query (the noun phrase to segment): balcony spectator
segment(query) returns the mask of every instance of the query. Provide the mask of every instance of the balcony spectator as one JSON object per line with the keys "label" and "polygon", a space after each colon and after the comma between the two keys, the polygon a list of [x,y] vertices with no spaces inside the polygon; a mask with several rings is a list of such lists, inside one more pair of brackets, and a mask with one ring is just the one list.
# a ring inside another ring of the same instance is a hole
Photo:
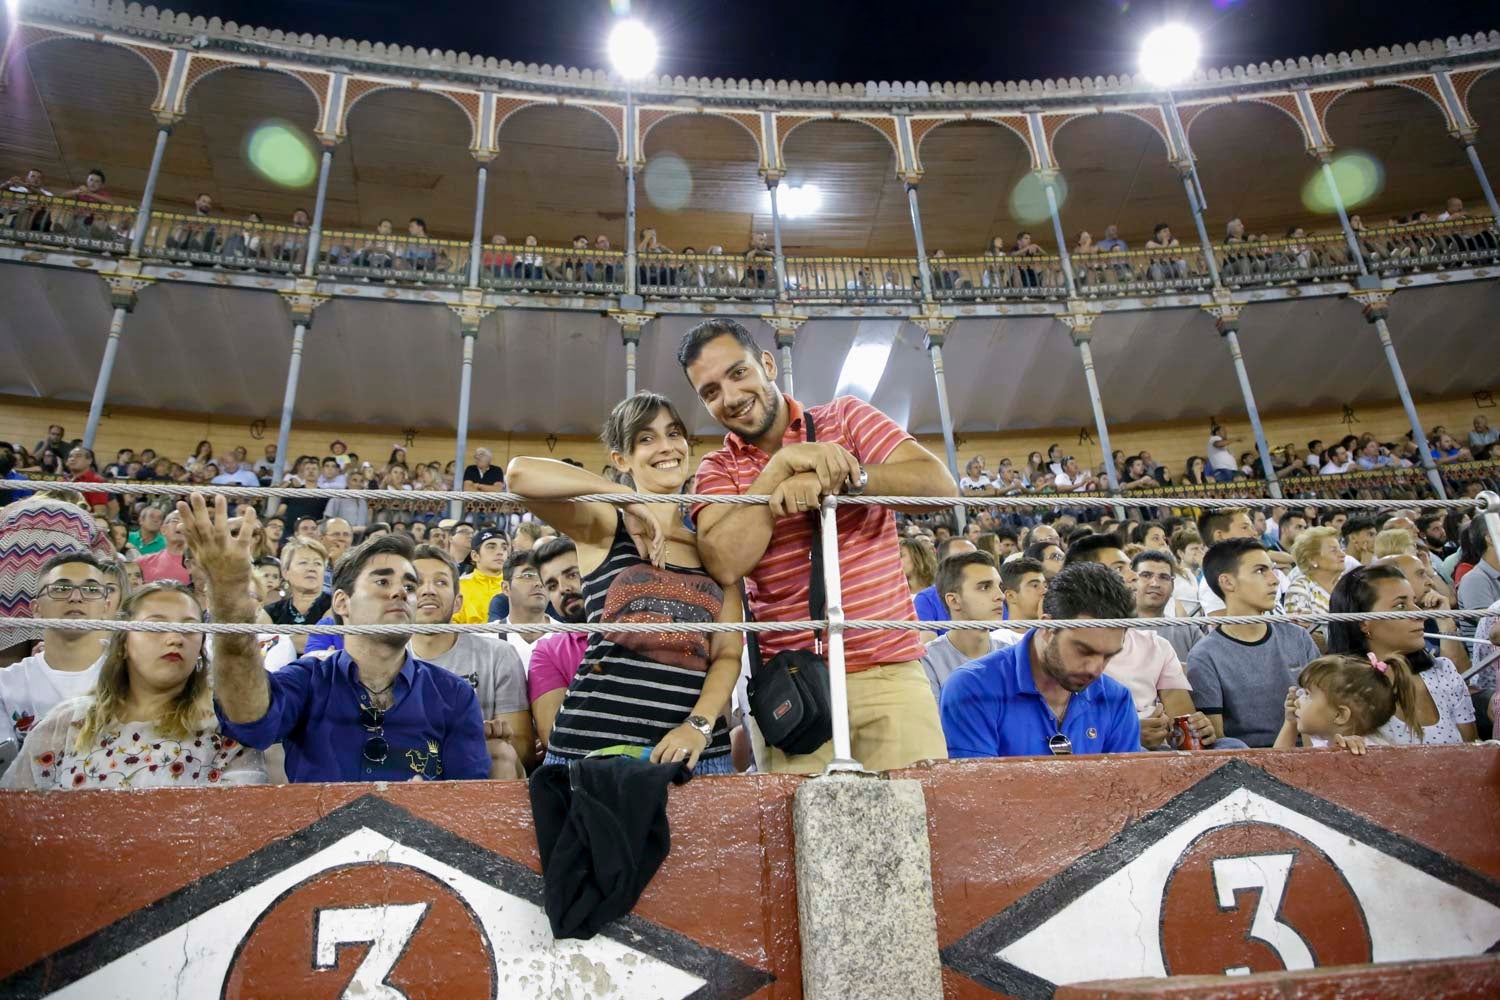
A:
{"label": "balcony spectator", "polygon": [[1090,618],[1128,618],[1133,614],[1133,596],[1117,575],[1104,567],[1086,563],[1064,569],[1050,584],[1043,605],[1046,618],[1080,621],[1075,628],[1029,631],[1019,642],[957,669],[944,685],[941,718],[949,755],[956,758],[1131,752],[1141,749],[1140,728],[1129,689],[1104,674],[1107,665],[1123,648],[1127,629],[1088,627]]}
{"label": "balcony spectator", "polygon": [[774,267],[775,255],[769,244],[768,235],[764,232],[756,232],[752,236],[749,248],[745,255],[745,272],[743,281],[745,287],[761,289],[774,286]]}
{"label": "balcony spectator", "polygon": [[388,217],[379,220],[374,238],[365,244],[353,257],[354,266],[373,269],[388,269],[394,267],[401,256],[401,245],[395,235],[392,221]]}
{"label": "balcony spectator", "polygon": [[[184,632],[114,632],[99,663],[97,680],[89,693],[60,703],[33,728],[24,754],[5,775],[6,788],[53,790],[203,786],[222,784],[265,784],[266,774],[260,754],[222,733],[213,713],[209,681],[203,662],[203,635]],[[201,623],[204,612],[189,590],[171,584],[149,585],[127,599],[123,612],[127,619],[179,623]]]}
{"label": "balcony spectator", "polygon": [[1103,239],[1099,241],[1097,245],[1101,253],[1123,252],[1128,251],[1128,245],[1119,237],[1117,225],[1111,224],[1106,227]]}
{"label": "balcony spectator", "polygon": [[407,268],[418,271],[431,271],[436,269],[438,263],[436,251],[425,243],[430,239],[428,235],[425,220],[419,217],[413,217],[409,220],[407,234],[408,238],[401,256]]}
{"label": "balcony spectator", "polygon": [[1446,464],[1472,461],[1473,457],[1469,449],[1461,447],[1453,436],[1445,431],[1432,437],[1431,454],[1434,461],[1439,464]]}
{"label": "balcony spectator", "polygon": [[1364,471],[1372,471],[1384,468],[1403,466],[1401,460],[1391,454],[1389,449],[1377,441],[1372,439],[1362,445],[1355,460],[1357,468]]}
{"label": "balcony spectator", "polygon": [[1304,242],[1307,236],[1305,229],[1299,226],[1290,226],[1285,235],[1286,244],[1278,253],[1278,269],[1304,271],[1312,267],[1314,262],[1312,249]]}
{"label": "balcony spectator", "polygon": [[494,279],[503,279],[515,277],[516,255],[508,249],[508,245],[505,235],[495,233],[481,258],[481,266],[484,273]]}
{"label": "balcony spectator", "polygon": [[1477,415],[1473,418],[1472,429],[1468,435],[1468,448],[1476,460],[1485,460],[1490,459],[1493,447],[1500,438],[1500,430],[1491,428],[1486,417],[1482,415]]}
{"label": "balcony spectator", "polygon": [[[1045,254],[1042,247],[1034,242],[1030,233],[1022,230],[1017,236],[1014,244],[1009,252],[1011,256],[1027,258]],[[1037,270],[1032,267],[1017,267],[1012,270],[1013,283],[1023,288],[1034,288],[1040,284]]]}
{"label": "balcony spectator", "polygon": [[1002,236],[995,234],[987,244],[984,254],[986,259],[981,279],[982,286],[986,288],[1003,288],[1009,284],[1004,260],[1007,256],[1006,242]]}
{"label": "balcony spectator", "polygon": [[[594,250],[599,254],[610,254],[612,250],[611,242],[607,235],[599,233],[594,242]],[[611,283],[616,280],[614,263],[608,262],[610,258],[605,257],[603,265],[603,281]],[[710,252],[714,252],[714,248],[710,248]],[[722,253],[722,247],[717,251]]]}
{"label": "balcony spectator", "polygon": [[1240,439],[1229,436],[1222,425],[1213,423],[1207,445],[1208,470],[1214,481],[1221,482],[1231,481],[1234,477],[1237,467],[1233,454],[1228,450],[1229,446],[1240,443]]}
{"label": "balcony spectator", "polygon": [[935,288],[949,291],[971,285],[964,280],[960,271],[947,264],[945,251],[939,249],[933,251],[929,260],[930,272]]}
{"label": "balcony spectator", "polygon": [[533,234],[528,234],[523,241],[524,250],[517,258],[517,277],[529,281],[541,281],[550,278],[544,256],[540,252],[538,238]]}
{"label": "balcony spectator", "polygon": [[[286,524],[296,526],[303,518],[319,519],[324,515],[328,501],[320,498],[303,498],[295,496],[283,498],[278,512]],[[283,486],[311,489],[316,487],[319,474],[319,462],[315,457],[301,455],[292,471],[284,477]]]}
{"label": "balcony spectator", "polygon": [[[73,483],[102,483],[106,480],[96,470],[94,452],[78,444],[67,453],[65,481]],[[107,508],[110,494],[84,491],[83,495],[85,502],[97,512]]]}
{"label": "balcony spectator", "polygon": [[996,495],[992,480],[985,471],[983,456],[973,456],[966,465],[964,475],[959,482],[960,494],[964,496],[991,496]]}
{"label": "balcony spectator", "polygon": [[294,211],[290,224],[290,230],[278,232],[278,239],[274,250],[276,259],[284,263],[298,267],[305,263],[305,255],[307,248],[311,223],[309,213],[304,209],[300,208]]}
{"label": "balcony spectator", "polygon": [[[14,208],[6,213],[3,222],[4,226],[30,231],[41,231],[49,229],[51,224],[50,212],[47,206],[39,205],[25,208]],[[40,170],[33,168],[26,171],[24,177],[14,175],[7,181],[4,189],[7,193],[24,195],[36,198],[50,198],[53,194],[43,186],[43,175]]]}
{"label": "balcony spectator", "polygon": [[[1153,257],[1149,266],[1148,279],[1155,281],[1169,281],[1188,278],[1188,267],[1185,259],[1178,257]],[[1153,237],[1144,245],[1147,250],[1162,250],[1179,247],[1181,243],[1173,236],[1168,223],[1158,223],[1153,229]]]}
{"label": "balcony spectator", "polygon": [[1147,470],[1145,461],[1140,455],[1129,457],[1124,464],[1121,477],[1120,488],[1126,490],[1158,488],[1160,484]]}
{"label": "balcony spectator", "polygon": [[[669,287],[676,284],[676,268],[667,261],[658,260],[654,256],[640,264],[638,278],[642,288]],[[672,250],[659,242],[657,231],[654,227],[647,227],[642,232],[637,246],[638,253],[655,255],[660,254],[673,254]]]}
{"label": "balcony spectator", "polygon": [[219,466],[219,472],[211,481],[212,485],[236,485],[250,487],[259,487],[259,481],[254,472],[247,466],[241,464],[239,460],[232,454],[223,459]]}
{"label": "balcony spectator", "polygon": [[1053,485],[1059,492],[1081,492],[1098,489],[1098,481],[1091,472],[1083,470],[1074,456],[1068,456],[1063,460],[1061,469],[1055,477]]}
{"label": "balcony spectator", "polygon": [[253,470],[263,485],[269,485],[277,456],[277,445],[269,444],[264,447],[263,457],[255,462]]}
{"label": "balcony spectator", "polygon": [[167,241],[166,248],[189,252],[212,254],[218,250],[217,228],[211,221],[213,213],[213,198],[207,193],[200,193],[196,196],[190,220],[177,223]]}
{"label": "balcony spectator", "polygon": [[1356,463],[1342,444],[1331,449],[1328,454],[1328,461],[1319,469],[1320,475],[1340,475],[1345,474],[1357,468]]}
{"label": "balcony spectator", "polygon": [[1103,251],[1100,245],[1094,241],[1092,235],[1085,229],[1076,234],[1071,252],[1074,262],[1075,281],[1081,286],[1097,284],[1104,280],[1103,268],[1099,264],[1092,262],[1091,258],[1098,257]]}

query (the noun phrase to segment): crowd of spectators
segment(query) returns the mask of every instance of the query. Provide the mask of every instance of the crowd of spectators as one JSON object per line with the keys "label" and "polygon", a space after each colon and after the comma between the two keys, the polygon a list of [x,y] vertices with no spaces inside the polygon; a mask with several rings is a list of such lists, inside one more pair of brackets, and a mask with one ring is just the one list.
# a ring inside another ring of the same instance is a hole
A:
{"label": "crowd of spectators", "polygon": [[[821,498],[830,493],[978,497],[1088,488],[1095,478],[1056,446],[990,478],[976,457],[956,484],[939,461],[885,415],[851,396],[806,406],[777,389],[775,360],[732,320],[709,320],[687,334],[678,357],[689,385],[726,432],[724,444],[692,469],[685,422],[666,397],[644,392],[619,404],[604,427],[608,476],[562,460],[519,456],[503,472],[483,447],[457,478],[478,509],[464,521],[427,506],[361,499],[362,488],[447,488],[453,468],[408,463],[400,446],[377,468],[334,440],[325,457],[298,456],[282,485],[349,491],[334,499],[290,494],[267,513],[224,499],[167,502],[151,484],[170,481],[249,487],[271,481],[274,448],[251,462],[242,447],[219,456],[207,440],[182,460],[123,449],[103,468],[57,424],[31,450],[0,446],[0,473],[15,480],[41,456],[66,482],[0,498],[0,560],[9,530],[74,532],[39,571],[4,601],[37,617],[322,624],[501,623],[495,634],[287,636],[89,633],[53,628],[10,645],[13,664],[0,671],[0,746],[18,754],[4,781],[11,787],[122,787],[225,782],[523,777],[534,768],[619,749],[711,773],[822,770],[832,749],[765,745],[753,712],[756,671],[818,646],[812,634],[765,633],[748,653],[739,634],[578,632],[521,635],[503,626],[806,619],[819,617],[808,560]],[[1104,510],[976,509],[960,534],[942,519],[846,505],[838,516],[845,616],[930,622],[932,631],[855,631],[844,636],[854,756],[876,770],[939,757],[1335,744],[1360,753],[1371,745],[1464,742],[1490,732],[1496,686],[1493,646],[1467,647],[1455,637],[1487,639],[1493,620],[1455,622],[1451,609],[1500,609],[1500,552],[1469,513],[1423,514],[1394,499],[1378,517],[1348,515],[1298,501],[1273,510],[1162,511],[1162,517],[1119,520]],[[1308,627],[1293,623],[1215,625],[1216,615],[1421,609],[1428,620]],[[673,496],[686,491],[767,494],[767,505],[678,504]],[[663,500],[616,507],[571,500],[622,484]],[[1388,456],[1357,439],[1295,457],[1305,470],[1351,449],[1374,463]],[[1127,488],[1164,481],[1148,453],[1120,457]],[[1479,419],[1465,450],[1436,432],[1434,450],[1482,455],[1496,437]],[[1196,618],[1162,629],[1088,626],[1088,618]],[[1021,631],[1006,621],[1079,620],[1066,629]],[[484,502],[486,492],[523,496],[524,510]],[[942,629],[945,620],[994,622],[994,629]],[[140,485],[125,494],[89,490],[106,480]],[[1235,440],[1217,426],[1208,450],[1223,453]]]}

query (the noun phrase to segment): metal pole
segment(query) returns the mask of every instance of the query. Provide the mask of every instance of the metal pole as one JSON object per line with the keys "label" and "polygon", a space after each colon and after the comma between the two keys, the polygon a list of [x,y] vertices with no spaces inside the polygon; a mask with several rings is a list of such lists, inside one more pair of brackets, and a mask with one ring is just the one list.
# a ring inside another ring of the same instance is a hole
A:
{"label": "metal pole", "polygon": [[767,179],[767,185],[770,197],[775,268],[778,282],[778,299],[788,296],[788,291],[777,194],[778,179]]}
{"label": "metal pole", "polygon": [[[955,482],[959,479],[959,468],[954,429],[946,388],[942,350],[942,336],[934,337],[929,333],[927,341],[933,369],[940,419],[948,465]],[[954,509],[957,529],[961,533],[966,523],[966,508],[957,505]]]}
{"label": "metal pole", "polygon": [[634,167],[635,151],[634,133],[632,125],[634,117],[632,89],[627,81],[626,88],[626,106],[624,127],[626,146],[626,173],[627,179],[626,202],[626,258],[625,293],[630,296],[638,293],[635,171]]}
{"label": "metal pole", "polygon": [[[281,486],[285,472],[294,407],[297,393],[304,344],[307,327],[307,323],[295,322],[288,372],[277,438],[277,453],[273,463],[272,486]],[[266,517],[272,516],[282,501],[274,497],[267,500]]]}
{"label": "metal pole", "polygon": [[1099,434],[1101,448],[1105,457],[1105,469],[1108,489],[1113,493],[1119,493],[1119,484],[1112,456],[1112,447],[1102,405],[1102,398],[1099,388],[1089,340],[1075,336],[1074,339],[1083,368],[1097,430]]}
{"label": "metal pole", "polygon": [[[463,331],[463,352],[460,384],[455,472],[455,489],[461,489],[461,478],[466,464],[467,442],[467,430],[470,409],[472,372],[475,342],[477,338],[477,329]],[[449,515],[455,519],[461,519],[463,506],[461,501],[452,501]]]}
{"label": "metal pole", "polygon": [[1349,218],[1329,162],[1326,156],[1319,156],[1320,164],[1323,177],[1338,214],[1343,232],[1352,258],[1357,265],[1361,275],[1368,275],[1369,271],[1349,221]]}
{"label": "metal pole", "polygon": [[1272,463],[1270,452],[1238,340],[1236,328],[1230,326],[1222,329],[1222,335],[1229,349],[1246,407],[1248,416],[1266,477],[1268,493],[1272,499],[1282,499],[1282,491]]}
{"label": "metal pole", "polygon": [[483,236],[483,224],[487,179],[487,166],[481,162],[477,170],[476,199],[471,244],[471,254],[468,272],[468,288],[479,288],[479,283]]}
{"label": "metal pole", "polygon": [[637,358],[638,338],[626,337],[625,342],[625,390],[626,398],[630,398],[637,394]]}
{"label": "metal pole", "polygon": [[1174,96],[1171,91],[1166,91],[1166,117],[1169,130],[1175,138],[1182,159],[1178,167],[1180,171],[1200,242],[1200,246],[1213,286],[1218,287],[1221,283],[1216,260],[1203,217],[1206,202],[1192,152],[1188,145],[1185,131],[1181,127]]}
{"label": "metal pole", "polygon": [[167,139],[171,132],[171,125],[162,124],[158,128],[153,155],[138,211],[135,230],[131,241],[130,256],[139,257],[148,231],[152,204],[163,159]]}
{"label": "metal pole", "polygon": [[863,770],[861,764],[852,758],[852,750],[843,630],[844,616],[842,601],[836,499],[829,496],[824,498],[821,508],[821,540],[825,580],[827,631],[827,655],[829,671],[833,756],[825,772]]}
{"label": "metal pole", "polygon": [[1064,276],[1067,295],[1070,299],[1076,296],[1076,283],[1061,221],[1055,185],[1050,179],[1043,179],[1043,185],[1047,199]]}
{"label": "metal pole", "polygon": [[83,438],[83,446],[92,450],[101,418],[108,387],[116,357],[127,311],[124,306],[116,306],[113,311],[104,352],[92,397]]}
{"label": "metal pole", "polygon": [[1428,442],[1395,349],[1386,320],[1383,316],[1375,316],[1374,322],[1383,349],[1418,448],[1423,466],[1436,497],[1447,500],[1446,490],[1441,475],[1431,454]]}
{"label": "metal pole", "polygon": [[927,257],[921,224],[917,194],[917,184],[907,181],[906,186],[910,216],[912,221],[923,298],[929,301],[933,299],[933,293],[929,262]]}
{"label": "metal pole", "polygon": [[1496,553],[1500,553],[1500,494],[1487,490],[1480,493],[1477,499],[1480,505],[1476,512],[1483,520],[1489,540],[1490,546]]}
{"label": "metal pole", "polygon": [[792,350],[793,346],[791,337],[783,337],[778,335],[777,340],[781,362],[780,369],[782,391],[786,396],[795,398],[793,388],[793,370],[792,366],[793,356]]}
{"label": "metal pole", "polygon": [[1480,185],[1489,208],[1492,219],[1496,224],[1500,224],[1500,206],[1473,141],[1470,137],[1463,141],[1466,153]]}
{"label": "metal pole", "polygon": [[332,148],[325,145],[321,156],[320,169],[311,228],[309,235],[304,272],[305,277],[312,277],[315,273],[319,255],[329,175],[331,170]]}

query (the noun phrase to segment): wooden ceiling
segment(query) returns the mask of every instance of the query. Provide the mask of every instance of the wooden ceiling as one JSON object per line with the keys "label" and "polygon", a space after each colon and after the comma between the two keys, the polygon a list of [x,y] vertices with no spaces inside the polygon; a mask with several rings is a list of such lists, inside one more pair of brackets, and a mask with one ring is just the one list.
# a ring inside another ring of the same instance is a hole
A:
{"label": "wooden ceiling", "polygon": [[[116,197],[138,198],[152,151],[154,76],[138,57],[120,48],[68,40],[36,45],[14,60],[0,107],[0,170],[7,175],[36,165],[54,190],[76,186],[90,167],[103,167]],[[363,98],[349,114],[348,139],[335,152],[327,212],[328,226],[372,227],[381,218],[425,217],[433,234],[466,238],[470,230],[475,169],[467,119],[449,100],[420,92],[390,89]],[[624,184],[612,130],[600,117],[581,109],[549,106],[518,111],[502,128],[499,156],[491,165],[484,229],[518,241],[528,232],[554,244],[580,232],[623,240]],[[188,205],[199,190],[211,193],[222,212],[284,218],[313,201],[314,188],[282,189],[249,168],[244,145],[254,127],[276,118],[311,134],[316,103],[303,83],[273,72],[235,69],[212,74],[193,88],[186,118],[173,130],[158,193],[162,205]],[[740,249],[771,221],[754,143],[740,125],[712,117],[685,115],[664,120],[646,135],[647,168],[637,191],[641,225],[656,225],[664,245]],[[796,128],[785,141],[786,185],[816,184],[824,199],[815,216],[783,221],[788,252],[910,253],[913,243],[906,201],[889,142],[872,128],[851,121],[814,121]],[[1157,134],[1137,119],[1093,114],[1065,125],[1053,145],[1068,190],[1061,212],[1067,236],[1115,223],[1134,246],[1145,240],[1153,223],[1166,220],[1185,240],[1193,232],[1184,193]],[[927,246],[954,254],[981,251],[990,236],[1030,229],[1045,247],[1055,243],[1043,204],[1013,197],[1031,165],[1023,144],[1008,130],[990,124],[952,123],[929,132],[920,148],[926,172],[919,193]],[[1291,119],[1267,106],[1240,104],[1208,110],[1194,121],[1191,135],[1207,197],[1210,233],[1218,239],[1228,218],[1241,214],[1253,231],[1275,234],[1294,222],[1325,230],[1337,224],[1304,208],[1299,192],[1316,170]],[[1482,206],[1478,184],[1433,102],[1407,89],[1382,88],[1346,95],[1329,110],[1326,126],[1340,148],[1366,151],[1384,167],[1384,189],[1358,211],[1375,221],[1419,208],[1437,211],[1449,193]],[[1500,72],[1479,80],[1468,99],[1480,125],[1479,150],[1493,174],[1500,178]]]}

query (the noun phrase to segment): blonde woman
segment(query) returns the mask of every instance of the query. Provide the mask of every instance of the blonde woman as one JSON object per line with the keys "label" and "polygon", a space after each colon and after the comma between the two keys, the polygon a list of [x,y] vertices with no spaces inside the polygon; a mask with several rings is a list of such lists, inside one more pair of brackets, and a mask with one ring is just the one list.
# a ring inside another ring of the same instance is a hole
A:
{"label": "blonde woman", "polygon": [[913,596],[933,585],[937,566],[937,561],[934,546],[924,537],[903,537],[900,541],[900,555],[903,572],[910,592]]}
{"label": "blonde woman", "polygon": [[1378,559],[1391,556],[1410,555],[1417,555],[1416,543],[1411,533],[1401,528],[1393,528],[1384,530],[1378,533],[1374,542],[1374,558]]}
{"label": "blonde woman", "polygon": [[[1292,547],[1292,555],[1296,563],[1298,572],[1294,572],[1285,597],[1285,605],[1288,613],[1319,613],[1328,611],[1332,589],[1344,572],[1344,551],[1340,543],[1338,529],[1324,526],[1306,529],[1298,535]],[[1326,650],[1326,627],[1322,625],[1308,626],[1314,640],[1321,650]],[[1399,532],[1409,538],[1405,531]]]}
{"label": "blonde woman", "polygon": [[[0,784],[7,788],[49,790],[120,789],[267,783],[261,753],[220,734],[204,660],[204,635],[182,632],[118,632],[111,634],[95,687],[89,695],[60,702],[29,734],[23,755],[15,761]],[[155,582],[139,589],[125,600],[121,615],[128,620],[179,624],[203,621],[202,607],[188,588],[172,582]]]}

